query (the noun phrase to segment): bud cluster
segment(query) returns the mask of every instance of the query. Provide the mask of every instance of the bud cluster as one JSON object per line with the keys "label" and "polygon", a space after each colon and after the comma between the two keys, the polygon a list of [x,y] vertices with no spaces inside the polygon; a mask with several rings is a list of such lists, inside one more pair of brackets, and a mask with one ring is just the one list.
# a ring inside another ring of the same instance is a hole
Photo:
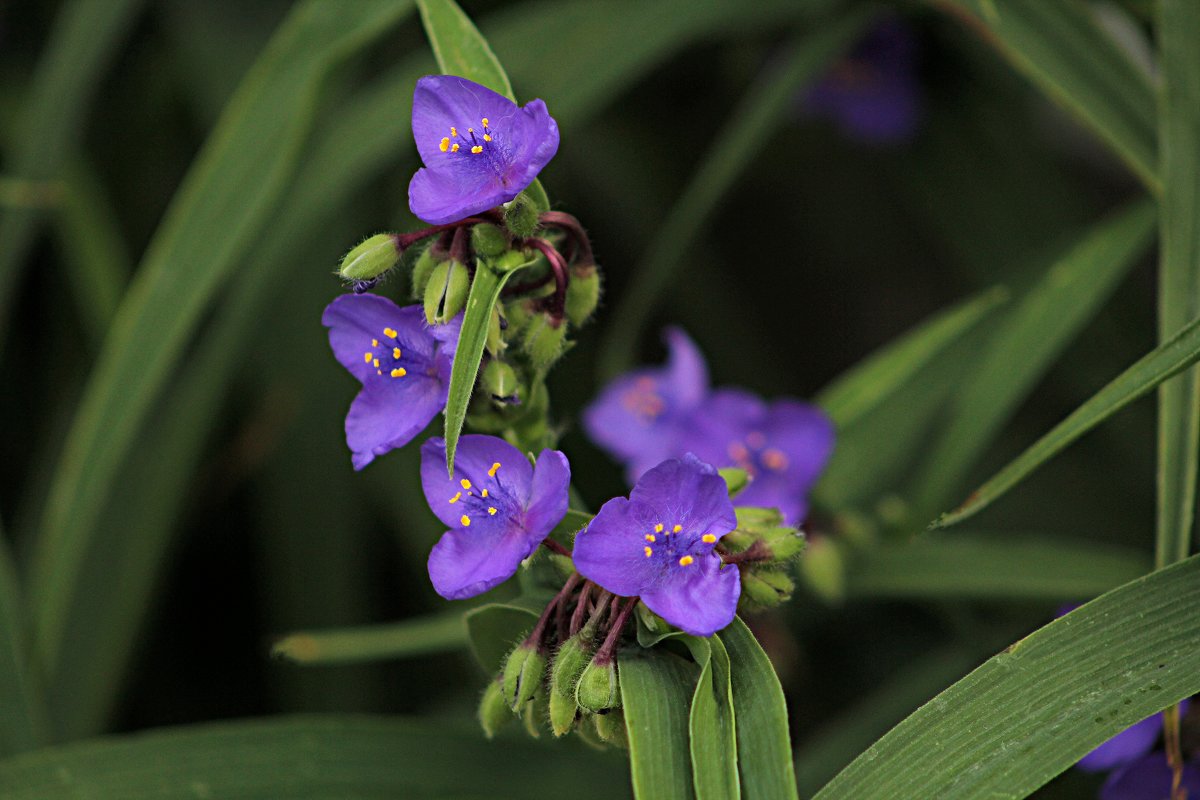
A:
{"label": "bud cluster", "polygon": [[[791,562],[797,559],[805,549],[806,542],[804,534],[797,528],[786,525],[783,515],[775,508],[736,507],[737,528],[722,539],[723,560],[728,564],[737,564],[741,573],[742,592],[739,605],[739,610],[752,612],[772,608],[791,598],[795,585],[791,575]],[[726,477],[732,488],[734,484]]]}

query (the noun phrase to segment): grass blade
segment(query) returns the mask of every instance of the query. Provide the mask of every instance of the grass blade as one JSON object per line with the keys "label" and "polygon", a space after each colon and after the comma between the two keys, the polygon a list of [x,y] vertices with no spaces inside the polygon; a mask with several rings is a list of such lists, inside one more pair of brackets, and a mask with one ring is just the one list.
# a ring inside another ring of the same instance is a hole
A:
{"label": "grass blade", "polygon": [[1141,719],[1200,690],[1200,616],[1193,612],[1200,599],[1200,558],[1192,558],[1118,588],[1020,640],[933,699],[864,752],[817,795],[816,800],[922,797],[986,798],[1027,796],[1102,742]]}
{"label": "grass blade", "polygon": [[459,650],[467,646],[467,636],[462,614],[456,611],[433,616],[407,619],[394,623],[318,631],[296,632],[281,639],[272,646],[272,655],[287,660],[306,665],[352,664],[413,657]]}
{"label": "grass blade", "polygon": [[740,797],[737,755],[736,729],[732,691],[730,658],[719,637],[714,636],[707,639],[689,637],[687,643],[701,670],[691,704],[688,727],[693,781],[697,800],[735,800]]}
{"label": "grass blade", "polygon": [[688,731],[690,697],[699,671],[695,664],[661,650],[646,651],[636,648],[621,651],[618,662],[621,696],[628,733],[631,777],[635,797],[641,800],[690,800],[693,796]]}
{"label": "grass blade", "polygon": [[418,0],[418,8],[433,51],[438,64],[443,73],[465,77],[515,101],[515,96],[507,75],[486,41],[472,22],[454,0]]}
{"label": "grass blade", "polygon": [[17,575],[3,530],[0,525],[0,707],[4,710],[0,717],[0,757],[33,749],[45,743],[47,731],[45,709],[31,682],[29,640],[25,613]]}

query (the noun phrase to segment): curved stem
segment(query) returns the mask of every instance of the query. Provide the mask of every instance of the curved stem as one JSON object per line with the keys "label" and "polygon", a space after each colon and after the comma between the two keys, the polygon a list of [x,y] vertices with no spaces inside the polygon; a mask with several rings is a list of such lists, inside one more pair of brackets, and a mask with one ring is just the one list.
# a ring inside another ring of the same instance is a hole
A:
{"label": "curved stem", "polygon": [[553,245],[543,239],[532,237],[524,240],[522,244],[539,250],[546,258],[552,268],[555,284],[555,293],[549,299],[548,309],[556,321],[562,321],[568,277],[567,265],[561,254]]}

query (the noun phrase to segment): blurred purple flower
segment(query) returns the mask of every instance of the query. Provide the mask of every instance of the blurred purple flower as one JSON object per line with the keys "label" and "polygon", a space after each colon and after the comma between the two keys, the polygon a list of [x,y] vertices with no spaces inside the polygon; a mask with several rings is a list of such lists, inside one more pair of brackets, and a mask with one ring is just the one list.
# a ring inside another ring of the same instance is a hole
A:
{"label": "blurred purple flower", "polygon": [[570,467],[563,452],[543,450],[532,467],[524,454],[500,438],[483,435],[464,435],[458,441],[452,477],[447,475],[445,439],[433,437],[421,447],[421,476],[423,489],[431,510],[449,528],[430,552],[428,570],[434,589],[445,599],[461,599],[478,595],[509,578],[567,513]]}
{"label": "blurred purple flower", "polygon": [[557,125],[542,100],[534,100],[522,107],[481,85],[457,76],[436,75],[422,77],[415,87],[412,116],[413,136],[425,167],[417,171],[409,185],[409,207],[416,216],[433,225],[454,222],[512,200],[529,186],[557,151],[559,140]]}
{"label": "blurred purple flower", "polygon": [[453,357],[461,325],[461,318],[441,326],[428,327],[421,306],[399,307],[385,298],[370,294],[338,296],[323,312],[322,323],[329,328],[329,342],[337,360],[362,383],[362,389],[350,406],[345,423],[346,437],[355,470],[361,470],[377,456],[410,442],[445,406]]}
{"label": "blurred purple flower", "polygon": [[922,101],[916,66],[916,40],[910,28],[898,18],[892,17],[881,22],[844,57],[834,64],[822,79],[810,90],[805,99],[805,108],[814,115],[830,119],[850,138],[873,144],[889,144],[909,140],[915,133],[919,123]]}
{"label": "blurred purple flower", "polygon": [[609,500],[575,540],[574,561],[579,573],[614,594],[640,598],[656,615],[693,636],[709,636],[728,625],[734,617],[741,589],[738,567],[725,565],[714,550],[717,541],[736,526],[736,517],[723,480],[713,467],[688,454],[682,458],[665,461],[642,475],[628,497]]}
{"label": "blurred purple flower", "polygon": [[612,381],[583,413],[583,423],[589,437],[626,466],[630,483],[634,482],[647,470],[668,458],[682,455],[681,443],[690,415],[701,403],[709,392],[708,373],[704,358],[693,341],[680,328],[668,328],[663,335],[669,351],[667,364],[662,367],[637,369]]}
{"label": "blurred purple flower", "polygon": [[[1164,751],[1155,751],[1125,765],[1110,774],[1099,793],[1099,800],[1170,800],[1173,776]],[[1182,786],[1186,788],[1189,798],[1200,797],[1200,772],[1193,764],[1186,764],[1183,769]]]}

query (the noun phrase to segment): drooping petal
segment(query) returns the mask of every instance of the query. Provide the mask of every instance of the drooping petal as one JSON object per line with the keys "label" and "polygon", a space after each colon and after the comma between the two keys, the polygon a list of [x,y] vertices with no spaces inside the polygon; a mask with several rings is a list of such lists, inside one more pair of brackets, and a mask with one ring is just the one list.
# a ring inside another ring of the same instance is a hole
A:
{"label": "drooping petal", "polygon": [[682,411],[693,408],[704,399],[709,389],[709,375],[705,359],[694,341],[680,328],[672,326],[665,330],[664,339],[668,348],[668,359],[666,367],[666,377],[667,385],[665,390],[675,406]]}
{"label": "drooping petal", "polygon": [[736,566],[723,565],[719,556],[712,554],[697,558],[693,564],[673,572],[672,579],[657,589],[641,595],[641,599],[649,608],[668,622],[691,635],[706,637],[726,627],[734,619],[741,589],[740,575]]}
{"label": "drooping petal", "polygon": [[509,187],[514,190],[512,198],[530,185],[540,172],[556,154],[560,141],[560,136],[556,121],[550,115],[543,100],[536,99],[523,106],[512,123],[513,127],[507,138],[518,143],[512,162],[512,167],[507,177]]}
{"label": "drooping petal", "polygon": [[[411,359],[423,365],[431,363],[436,341],[430,333],[420,306],[399,307],[386,298],[372,294],[347,294],[336,297],[326,308],[322,317],[322,324],[329,328],[329,342],[337,360],[364,384],[379,377],[372,363],[364,358],[365,354],[377,348],[381,342],[389,346],[393,344],[400,346],[406,355],[406,360]],[[384,334],[389,329],[397,334],[393,339]]]}
{"label": "drooping petal", "polygon": [[412,113],[412,128],[414,139],[423,162],[432,168],[449,155],[440,149],[441,139],[449,137],[452,126],[465,134],[470,126],[482,131],[482,120],[487,117],[492,127],[506,130],[521,111],[514,102],[482,85],[458,76],[448,75],[429,75],[419,79],[414,90]]}
{"label": "drooping petal", "polygon": [[421,168],[414,174],[409,187],[409,206],[414,215],[433,226],[457,221],[492,208],[512,199],[520,192],[511,193],[502,185],[498,185],[493,176],[481,170],[458,170]]}
{"label": "drooping petal", "polygon": [[534,466],[531,491],[525,517],[525,528],[533,535],[544,538],[565,516],[568,508],[568,489],[571,478],[570,468],[567,458],[562,452],[545,449],[540,453]]}
{"label": "drooping petal", "polygon": [[361,470],[376,457],[406,444],[418,435],[445,406],[447,394],[446,386],[426,375],[414,374],[387,384],[372,382],[364,386],[352,403],[345,421],[346,441],[352,453],[352,464],[356,470]]}
{"label": "drooping petal", "polygon": [[1135,760],[1149,752],[1157,740],[1162,730],[1162,714],[1159,713],[1141,721],[1114,736],[1091,751],[1078,762],[1077,766],[1086,771],[1106,771]]}
{"label": "drooping petal", "polygon": [[468,527],[459,526],[446,531],[431,551],[427,565],[431,581],[438,594],[447,599],[462,599],[474,596],[494,587],[515,574],[521,562],[530,555],[540,542],[540,538],[524,537],[522,529],[512,527],[506,519],[482,517]]}
{"label": "drooping petal", "polygon": [[647,589],[658,585],[662,577],[662,562],[644,555],[645,535],[653,529],[655,523],[645,507],[638,508],[625,498],[617,497],[605,503],[592,521],[576,536],[573,557],[577,572],[608,591],[621,596],[637,596]]}
{"label": "drooping petal", "polygon": [[715,468],[689,453],[680,458],[667,460],[643,474],[630,494],[630,501],[636,506],[644,506],[654,509],[658,517],[681,525],[693,539],[708,534],[721,537],[736,527],[736,515],[728,494],[727,486]]}
{"label": "drooping petal", "polygon": [[526,457],[512,445],[494,436],[470,434],[460,437],[456,451],[453,476],[447,475],[445,439],[438,437],[426,441],[421,448],[421,477],[423,489],[431,510],[446,525],[459,526],[468,503],[476,504],[475,500],[482,491],[488,490],[487,502],[478,505],[497,508],[497,513],[519,526],[530,500],[533,478],[533,468]]}
{"label": "drooping petal", "polygon": [[[1164,751],[1154,751],[1112,773],[1102,787],[1099,796],[1100,800],[1170,800],[1173,776]],[[1191,763],[1184,766],[1181,785],[1187,789],[1188,797],[1200,796],[1200,771]]]}

